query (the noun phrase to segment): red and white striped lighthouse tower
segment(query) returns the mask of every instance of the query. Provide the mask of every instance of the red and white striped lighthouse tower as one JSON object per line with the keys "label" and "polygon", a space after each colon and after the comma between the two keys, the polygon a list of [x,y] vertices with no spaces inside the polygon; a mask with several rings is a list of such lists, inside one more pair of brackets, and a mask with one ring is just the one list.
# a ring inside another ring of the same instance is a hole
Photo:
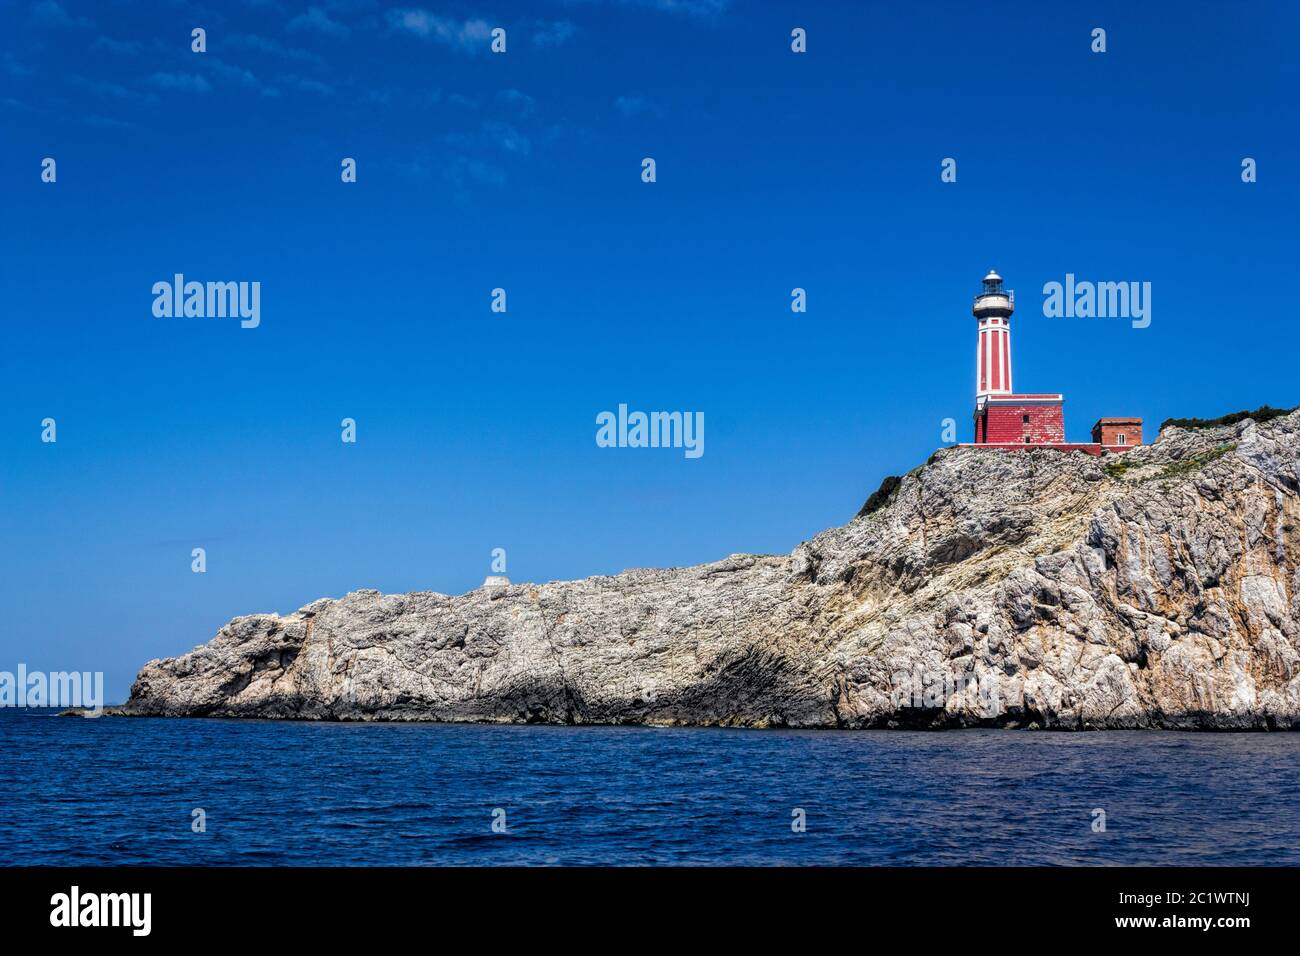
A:
{"label": "red and white striped lighthouse tower", "polygon": [[976,401],[992,396],[1013,394],[1009,321],[1014,309],[1012,294],[1004,291],[1002,278],[992,269],[983,279],[983,291],[974,300],[973,313],[978,322],[977,381]]}
{"label": "red and white striped lighthouse tower", "polygon": [[973,313],[978,323],[975,425],[976,444],[1027,445],[1059,444],[1064,442],[1063,396],[1056,393],[1016,394],[1013,389],[1010,331],[1010,317],[1014,310],[1014,293],[1003,289],[1003,279],[993,270],[984,277],[982,291],[974,298]]}

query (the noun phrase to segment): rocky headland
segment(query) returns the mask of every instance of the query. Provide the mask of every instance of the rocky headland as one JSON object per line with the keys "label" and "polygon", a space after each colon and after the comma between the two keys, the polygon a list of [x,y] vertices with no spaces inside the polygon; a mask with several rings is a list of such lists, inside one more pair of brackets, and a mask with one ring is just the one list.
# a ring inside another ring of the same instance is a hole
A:
{"label": "rocky headland", "polygon": [[907,475],[886,482],[853,521],[821,533],[784,556],[734,555],[711,564],[540,584],[489,584],[468,594],[353,592],[339,599],[320,599],[289,615],[257,614],[232,619],[209,643],[178,657],[145,664],[118,714],[348,720],[403,720],[831,728],[1000,726],[1067,728],[1300,729],[1300,410],[1279,417],[1207,427],[1166,426],[1156,442],[1121,455],[947,448]]}

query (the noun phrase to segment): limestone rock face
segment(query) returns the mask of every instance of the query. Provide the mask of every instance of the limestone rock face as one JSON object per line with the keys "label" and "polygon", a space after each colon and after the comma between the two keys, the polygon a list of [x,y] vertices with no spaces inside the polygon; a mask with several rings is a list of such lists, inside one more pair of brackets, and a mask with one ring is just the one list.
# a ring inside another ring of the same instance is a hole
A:
{"label": "limestone rock face", "polygon": [[455,597],[429,592],[389,595],[367,589],[315,602],[288,616],[261,614],[234,619],[209,643],[179,657],[144,665],[120,714],[324,719],[673,724],[860,728],[993,725],[1062,728],[1300,728],[1300,412],[1267,422],[1195,430],[1167,429],[1154,445],[1099,459],[1078,452],[945,449],[901,480],[885,506],[801,544],[788,556],[735,555],[708,565],[541,584],[499,584]]}

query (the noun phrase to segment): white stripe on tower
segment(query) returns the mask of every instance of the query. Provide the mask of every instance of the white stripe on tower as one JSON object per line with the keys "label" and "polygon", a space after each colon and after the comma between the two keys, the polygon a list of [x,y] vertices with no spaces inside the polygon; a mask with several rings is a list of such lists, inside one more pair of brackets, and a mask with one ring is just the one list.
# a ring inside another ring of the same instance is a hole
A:
{"label": "white stripe on tower", "polygon": [[980,349],[984,349],[984,387],[985,393],[993,384],[993,357],[988,350],[988,331],[986,328],[983,333],[980,333],[979,341]]}
{"label": "white stripe on tower", "polygon": [[1002,389],[1001,343],[1001,330],[996,331],[993,343],[995,367],[998,373],[996,377],[995,387],[998,391]]}

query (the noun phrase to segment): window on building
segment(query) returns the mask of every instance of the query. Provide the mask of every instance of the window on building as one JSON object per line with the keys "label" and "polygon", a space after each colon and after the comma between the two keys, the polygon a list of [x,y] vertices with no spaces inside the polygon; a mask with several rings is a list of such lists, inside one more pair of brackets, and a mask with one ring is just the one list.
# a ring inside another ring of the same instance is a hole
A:
{"label": "window on building", "polygon": [[1030,436],[1025,436],[1024,439],[1024,443],[1028,444],[1032,441],[1031,440]]}
{"label": "window on building", "polygon": [[1030,424],[1030,414],[1022,414],[1022,423],[1026,424]]}
{"label": "window on building", "polygon": [[1119,433],[1116,438],[1116,445],[1127,445],[1127,437],[1124,433]]}

